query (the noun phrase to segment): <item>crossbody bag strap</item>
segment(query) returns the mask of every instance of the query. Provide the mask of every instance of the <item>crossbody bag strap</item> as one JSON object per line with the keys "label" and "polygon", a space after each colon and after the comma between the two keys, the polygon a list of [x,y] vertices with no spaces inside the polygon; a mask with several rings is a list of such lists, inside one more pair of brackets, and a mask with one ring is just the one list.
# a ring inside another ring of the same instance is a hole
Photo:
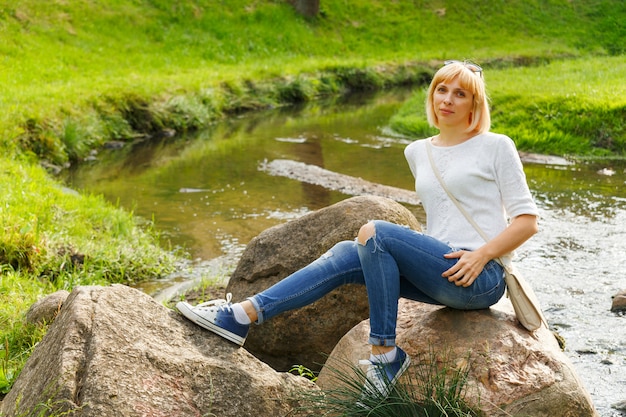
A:
{"label": "crossbody bag strap", "polygon": [[[426,148],[428,157],[432,170],[440,184],[442,188],[446,193],[450,199],[456,206],[459,210],[485,241],[486,242],[490,241],[488,237],[474,220],[448,189],[440,173],[435,164],[432,154],[432,146],[429,138],[426,141]],[[500,258],[494,259],[504,267],[506,267]]]}
{"label": "crossbody bag strap", "polygon": [[[548,327],[547,321],[541,310],[541,309],[532,289],[520,275],[513,272],[512,264],[503,262],[502,258],[493,259],[500,264],[505,270],[505,280],[507,283],[507,291],[512,303],[516,315],[524,327],[529,330],[533,331],[540,327],[542,323]],[[432,155],[431,145],[429,140],[427,140],[426,147],[429,160],[431,167],[441,186],[452,201],[485,241],[489,239],[478,225],[450,192],[447,188],[434,162]],[[511,292],[512,287],[516,290]]]}

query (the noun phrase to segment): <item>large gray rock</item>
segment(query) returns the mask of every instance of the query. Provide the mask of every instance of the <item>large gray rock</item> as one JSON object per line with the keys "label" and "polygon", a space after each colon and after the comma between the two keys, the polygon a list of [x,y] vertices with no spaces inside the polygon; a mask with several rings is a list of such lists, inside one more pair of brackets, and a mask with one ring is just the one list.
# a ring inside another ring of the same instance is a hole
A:
{"label": "large gray rock", "polygon": [[38,344],[13,387],[0,406],[2,417],[48,415],[47,410],[56,415],[67,412],[73,416],[152,416],[282,416],[290,414],[297,402],[291,395],[297,391],[315,389],[314,384],[302,377],[277,372],[242,349],[202,329],[161,305],[142,292],[120,285],[108,287],[79,287],[69,295],[43,340]]}
{"label": "large gray rock", "polygon": [[[366,196],[351,198],[311,213],[300,218],[264,231],[248,244],[236,269],[230,279],[225,292],[232,292],[234,301],[239,301],[264,290],[285,277],[315,260],[340,241],[354,240],[361,226],[373,219],[385,220],[420,230],[420,224],[408,209],[392,200],[382,197]],[[317,371],[340,338],[354,326],[370,315],[365,287],[356,285],[348,285],[335,290],[325,297],[309,306],[282,314],[258,326],[252,326],[245,347],[256,356],[276,369],[283,371],[289,370],[293,365],[303,365]]]}
{"label": "large gray rock", "polygon": [[[433,360],[448,367],[469,366],[468,382],[465,393],[468,404],[490,417],[526,416],[539,417],[598,417],[589,395],[576,374],[570,361],[561,350],[553,333],[544,327],[532,334],[522,328],[516,320],[509,301],[505,299],[490,309],[475,311],[463,311],[401,299],[398,317],[397,343],[413,359],[409,369],[399,382],[404,384],[419,383],[417,367]],[[358,375],[352,364],[369,357],[369,348],[367,341],[369,330],[369,319],[355,327],[337,344],[321,372],[317,384],[324,390],[334,390],[346,383],[340,379],[340,375]]]}

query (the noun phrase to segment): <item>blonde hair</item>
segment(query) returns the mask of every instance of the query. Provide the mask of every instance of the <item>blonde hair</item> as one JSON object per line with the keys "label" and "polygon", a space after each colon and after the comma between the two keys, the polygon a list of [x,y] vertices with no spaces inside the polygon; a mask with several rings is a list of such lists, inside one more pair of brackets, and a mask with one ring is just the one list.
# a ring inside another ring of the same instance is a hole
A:
{"label": "blonde hair", "polygon": [[426,105],[426,109],[427,119],[430,125],[439,128],[439,121],[434,110],[433,96],[437,85],[443,82],[449,82],[454,79],[458,79],[461,86],[473,94],[473,106],[470,123],[466,131],[482,133],[489,131],[491,122],[490,112],[488,102],[488,98],[482,73],[474,72],[462,62],[454,62],[444,66],[437,71],[434,76],[429,87]]}

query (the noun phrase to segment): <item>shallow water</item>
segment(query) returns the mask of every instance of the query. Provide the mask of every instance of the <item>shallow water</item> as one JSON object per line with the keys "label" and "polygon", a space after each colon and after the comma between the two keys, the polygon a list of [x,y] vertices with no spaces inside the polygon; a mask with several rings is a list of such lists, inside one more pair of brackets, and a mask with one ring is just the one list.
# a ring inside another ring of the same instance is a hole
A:
{"label": "shallow water", "polygon": [[[390,133],[386,127],[389,119],[411,92],[404,90],[368,96],[356,96],[339,103],[318,102],[299,108],[280,109],[248,115],[217,124],[201,134],[152,142],[138,142],[121,150],[99,153],[96,161],[84,164],[68,174],[67,181],[72,187],[100,194],[141,216],[155,221],[157,229],[175,246],[184,247],[195,261],[185,270],[167,280],[143,285],[144,292],[153,293],[166,285],[199,277],[227,277],[247,242],[267,228],[350,197],[339,192],[281,177],[270,176],[258,169],[265,160],[291,159],[382,184],[411,189],[414,183],[401,151],[409,141]],[[541,231],[518,251],[518,266],[534,286],[551,326],[565,338],[569,356],[602,417],[620,416],[610,405],[626,399],[626,318],[610,312],[611,296],[626,288],[626,275],[622,264],[626,257],[626,176],[624,163],[600,162],[594,164],[562,165],[524,164],[529,182],[541,211]],[[407,206],[420,220],[424,213],[419,206]]]}

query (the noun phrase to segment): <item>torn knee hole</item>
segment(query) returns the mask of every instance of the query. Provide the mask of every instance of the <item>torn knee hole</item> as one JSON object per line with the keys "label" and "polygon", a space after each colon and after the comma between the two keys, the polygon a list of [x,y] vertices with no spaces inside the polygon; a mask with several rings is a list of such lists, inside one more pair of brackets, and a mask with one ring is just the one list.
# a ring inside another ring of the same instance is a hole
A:
{"label": "torn knee hole", "polygon": [[368,223],[362,226],[359,231],[357,238],[358,243],[362,245],[366,245],[367,241],[371,238],[375,236],[375,232],[376,232],[375,226],[373,222],[368,222]]}

